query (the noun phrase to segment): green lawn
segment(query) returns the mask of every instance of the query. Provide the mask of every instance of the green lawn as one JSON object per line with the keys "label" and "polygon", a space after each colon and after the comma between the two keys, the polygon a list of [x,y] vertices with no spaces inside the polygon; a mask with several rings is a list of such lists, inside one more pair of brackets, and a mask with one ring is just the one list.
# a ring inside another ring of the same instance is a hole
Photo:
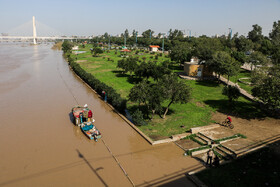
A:
{"label": "green lawn", "polygon": [[[153,121],[147,121],[149,125],[141,126],[138,128],[153,139],[157,139],[170,136],[176,134],[183,133],[194,127],[207,125],[211,123],[211,117],[213,112],[217,111],[241,116],[245,114],[248,118],[248,115],[255,115],[258,111],[253,104],[242,97],[239,98],[235,105],[235,110],[231,110],[228,104],[227,98],[220,93],[222,93],[223,85],[212,81],[197,81],[185,80],[186,84],[190,85],[192,89],[192,98],[190,102],[186,104],[172,104],[168,114],[164,120],[159,115],[155,115]],[[122,97],[127,99],[130,90],[139,80],[128,74],[122,74],[122,71],[116,67],[117,61],[121,59],[119,51],[111,50],[109,53],[104,53],[96,57],[92,57],[90,50],[90,45],[86,45],[86,47],[80,49],[88,52],[77,55],[77,62],[88,72],[93,74],[97,78],[108,85],[114,88]],[[131,113],[137,109],[136,104],[128,101],[128,109]],[[155,55],[144,53],[144,55],[135,55],[136,56],[140,56],[140,60],[144,56],[148,59]],[[181,67],[175,65],[171,66],[173,71],[179,71]],[[159,57],[158,61],[159,63],[169,59],[165,57]],[[167,106],[168,102],[166,101],[163,106]],[[108,61],[108,58],[112,59],[114,61]],[[129,54],[133,54],[136,52],[134,51]],[[183,128],[179,126],[184,126]]]}

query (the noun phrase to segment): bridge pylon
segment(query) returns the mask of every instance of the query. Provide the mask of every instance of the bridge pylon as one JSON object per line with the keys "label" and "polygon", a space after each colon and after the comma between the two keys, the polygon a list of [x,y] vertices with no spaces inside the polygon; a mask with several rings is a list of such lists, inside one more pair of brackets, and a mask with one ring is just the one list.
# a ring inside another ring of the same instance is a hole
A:
{"label": "bridge pylon", "polygon": [[33,16],[33,42],[35,46],[37,43],[37,36],[36,29],[35,20],[35,16]]}

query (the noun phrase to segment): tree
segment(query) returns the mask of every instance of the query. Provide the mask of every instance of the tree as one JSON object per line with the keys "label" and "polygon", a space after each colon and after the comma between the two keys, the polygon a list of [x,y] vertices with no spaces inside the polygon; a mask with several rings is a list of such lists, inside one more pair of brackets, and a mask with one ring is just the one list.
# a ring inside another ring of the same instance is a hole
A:
{"label": "tree", "polygon": [[271,55],[273,50],[273,45],[271,41],[267,38],[266,37],[263,41],[262,39],[260,50],[259,48],[260,52],[261,52],[265,55]]}
{"label": "tree", "polygon": [[240,37],[235,39],[235,45],[238,51],[243,52],[244,52],[244,53],[249,51],[253,48],[253,44],[251,40],[246,38],[245,36],[241,35]]}
{"label": "tree", "polygon": [[94,55],[92,56],[96,57],[99,55],[97,54],[102,54],[103,52],[104,51],[100,48],[98,47],[94,47],[96,48],[93,48],[93,51]]}
{"label": "tree", "polygon": [[109,39],[109,35],[106,31],[103,36],[104,36],[105,40],[108,40]]}
{"label": "tree", "polygon": [[241,62],[239,63],[244,64],[246,62],[247,58],[247,57],[244,52],[236,51],[232,51],[232,57],[234,57],[236,61]]}
{"label": "tree", "polygon": [[218,38],[209,38],[205,36],[203,36],[198,39],[196,44],[195,45],[194,55],[198,57],[199,59],[204,60],[207,62],[208,61],[212,59],[214,53],[218,51],[222,51],[224,48],[221,42]]}
{"label": "tree", "polygon": [[229,100],[229,102],[231,105],[233,101],[239,98],[240,94],[240,92],[239,88],[235,86],[228,85],[224,87],[222,91],[222,94],[227,96]]}
{"label": "tree", "polygon": [[64,53],[70,52],[72,50],[73,44],[74,43],[72,43],[67,40],[65,40],[62,45],[62,49]]}
{"label": "tree", "polygon": [[182,31],[175,29],[173,32],[172,29],[170,29],[169,32],[169,37],[168,35],[169,41],[170,39],[173,43],[174,40],[180,40],[180,41],[184,39],[184,35]]}
{"label": "tree", "polygon": [[161,79],[159,83],[163,89],[163,93],[162,93],[164,98],[169,100],[169,102],[166,108],[163,116],[164,119],[172,103],[187,103],[190,99],[191,92],[191,88],[184,82],[183,81],[178,79],[177,75],[173,74],[169,74],[171,75],[164,75],[162,79]]}
{"label": "tree", "polygon": [[138,59],[133,57],[130,57],[126,59],[127,63],[127,66],[125,67],[126,71],[130,72],[130,76],[132,76],[132,73],[136,70],[137,66],[137,63]]}
{"label": "tree", "polygon": [[216,73],[217,73],[219,77],[224,74],[228,76],[228,80],[229,82],[229,77],[232,76],[236,75],[240,67],[240,64],[226,52],[222,51],[217,51],[213,56],[213,60],[211,60],[208,64],[211,69]]}
{"label": "tree", "polygon": [[154,31],[153,31],[150,29],[147,30],[142,33],[143,38],[146,38],[147,39],[151,37],[149,36],[153,37]]}
{"label": "tree", "polygon": [[161,103],[164,101],[164,98],[162,94],[163,92],[163,88],[158,84],[151,84],[149,88],[149,93],[147,98],[148,104],[148,109],[153,112],[152,113],[151,119],[153,119],[154,114],[158,111],[160,113],[162,109]]}
{"label": "tree", "polygon": [[280,67],[279,65],[275,65],[275,66],[270,68],[267,70],[262,70],[261,68],[257,70],[252,79],[255,85],[252,91],[253,96],[257,97],[261,100],[262,100],[268,110],[272,110],[280,112]]}
{"label": "tree", "polygon": [[269,36],[271,39],[273,44],[278,45],[280,44],[280,20],[277,21],[279,22],[274,22],[273,24],[273,28],[271,32],[270,31]]}
{"label": "tree", "polygon": [[240,63],[233,58],[232,57],[228,64],[224,67],[225,69],[225,75],[227,75],[227,83],[229,82],[229,78],[233,76],[236,76],[238,73],[240,69]]}
{"label": "tree", "polygon": [[143,113],[138,109],[132,114],[132,118],[134,123],[135,124],[139,126],[146,125],[146,124],[143,117]]}
{"label": "tree", "polygon": [[273,28],[271,32],[270,34],[269,32],[269,38],[270,36],[273,45],[272,48],[272,57],[274,64],[280,64],[280,20],[277,21],[279,22],[274,22],[273,24]]}
{"label": "tree", "polygon": [[127,40],[129,37],[129,32],[127,28],[124,33],[124,35],[126,38]]}
{"label": "tree", "polygon": [[131,89],[128,97],[130,101],[137,102],[139,107],[141,103],[144,103],[147,107],[147,99],[149,95],[149,86],[150,86],[148,82],[145,80],[143,80],[143,81],[137,84]]}
{"label": "tree", "polygon": [[192,53],[192,47],[189,43],[185,43],[184,41],[184,43],[180,42],[181,43],[177,43],[171,50],[170,57],[172,61],[175,61],[182,64],[187,61],[190,61]]}
{"label": "tree", "polygon": [[261,52],[255,51],[252,53],[251,53],[248,59],[248,60],[251,64],[251,71],[252,71],[254,66],[256,67],[258,65],[264,65],[268,63],[267,57],[262,54]]}
{"label": "tree", "polygon": [[253,27],[253,31],[252,29],[248,34],[248,38],[253,42],[256,43],[260,43],[263,39],[262,31],[262,27],[256,24],[251,27]]}
{"label": "tree", "polygon": [[128,58],[124,58],[118,61],[117,67],[120,68],[124,69],[125,72],[130,72],[130,76],[132,76],[132,73],[135,72],[138,66],[137,64],[138,58],[134,57],[130,57]]}

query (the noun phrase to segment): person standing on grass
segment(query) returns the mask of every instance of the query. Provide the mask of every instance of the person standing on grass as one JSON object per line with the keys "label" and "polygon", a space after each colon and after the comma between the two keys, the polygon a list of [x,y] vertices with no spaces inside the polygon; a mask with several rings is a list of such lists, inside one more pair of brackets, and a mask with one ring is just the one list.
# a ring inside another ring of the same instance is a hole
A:
{"label": "person standing on grass", "polygon": [[214,155],[214,153],[212,149],[212,146],[209,151],[207,153],[207,165],[212,166],[212,159]]}

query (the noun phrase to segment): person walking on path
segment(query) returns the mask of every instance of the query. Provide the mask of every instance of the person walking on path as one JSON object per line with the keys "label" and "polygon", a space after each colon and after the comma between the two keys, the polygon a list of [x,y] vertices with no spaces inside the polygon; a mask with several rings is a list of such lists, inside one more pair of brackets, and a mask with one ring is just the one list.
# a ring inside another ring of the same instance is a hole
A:
{"label": "person walking on path", "polygon": [[207,160],[206,164],[210,166],[212,166],[212,160],[214,153],[211,147],[210,149],[207,153]]}

